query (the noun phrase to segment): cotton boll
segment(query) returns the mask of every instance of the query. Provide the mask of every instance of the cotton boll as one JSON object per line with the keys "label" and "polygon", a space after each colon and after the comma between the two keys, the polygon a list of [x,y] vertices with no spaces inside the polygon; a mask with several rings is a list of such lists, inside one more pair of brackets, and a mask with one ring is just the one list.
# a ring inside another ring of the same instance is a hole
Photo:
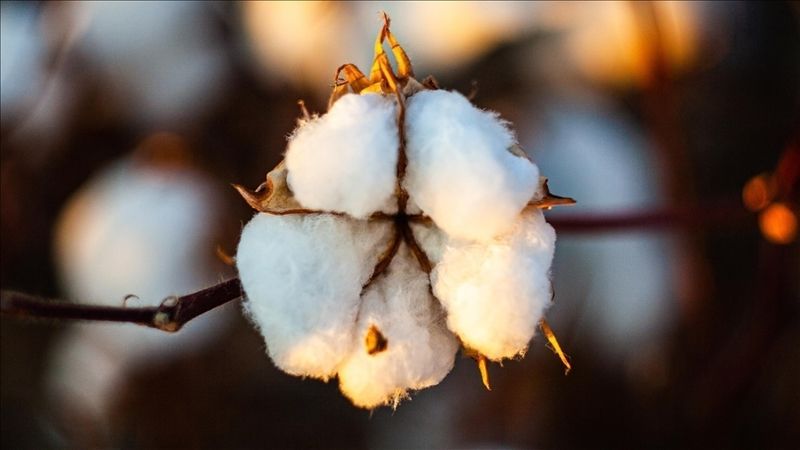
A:
{"label": "cotton boll", "polygon": [[290,374],[326,379],[334,375],[336,367],[350,352],[361,290],[371,274],[382,245],[388,241],[389,225],[347,219],[331,215],[272,215],[259,213],[244,227],[238,249],[237,265],[244,290],[247,296],[246,309],[250,317],[265,337],[268,352],[277,366]]}
{"label": "cotton boll", "polygon": [[[101,172],[71,198],[58,220],[55,235],[55,263],[65,296],[75,301],[119,307],[127,294],[136,294],[138,298],[128,300],[128,306],[155,306],[169,296],[192,292],[217,283],[224,276],[225,268],[212,257],[216,237],[215,227],[223,212],[212,182],[200,173],[186,168],[163,167],[126,159]],[[58,341],[52,351],[45,383],[60,411],[86,415],[99,428],[106,421],[108,411],[127,375],[133,370],[142,370],[202,349],[225,330],[235,310],[227,306],[194,319],[177,333],[173,334],[133,324],[99,323],[73,325]]]}
{"label": "cotton boll", "polygon": [[121,334],[111,334],[119,331],[123,335],[130,332],[131,328],[117,324],[101,324],[99,328],[84,326],[72,330],[55,344],[49,363],[46,385],[53,402],[58,404],[57,410],[67,410],[71,413],[92,417],[101,423],[105,421],[103,416],[108,412],[127,370],[135,369],[132,364],[120,364],[120,354],[124,354],[124,346],[118,345],[115,352],[114,340]]}
{"label": "cotton boll", "polygon": [[15,152],[14,158],[36,167],[49,163],[52,152],[57,148],[78,94],[74,83],[75,79],[67,74],[64,55],[70,54],[69,38],[64,35],[62,27],[57,23],[53,24],[61,5],[53,3],[39,5],[32,2],[2,2],[0,9],[0,106],[4,129],[8,126],[8,138],[23,145],[25,152]]}
{"label": "cotton boll", "polygon": [[447,324],[462,340],[466,347],[476,350],[494,361],[509,358],[524,353],[538,323],[551,300],[551,287],[549,272],[554,252],[555,232],[537,209],[523,213],[509,234],[498,237],[487,243],[478,243],[454,240],[448,243],[441,261],[434,269],[431,276],[434,294],[442,303],[448,314]]}
{"label": "cotton boll", "polygon": [[[456,338],[445,328],[443,313],[430,294],[427,274],[420,270],[414,258],[403,243],[386,274],[367,291],[363,297],[353,352],[339,369],[340,388],[358,407],[371,408],[398,402],[409,391],[437,385],[452,369],[458,344]],[[385,350],[370,354],[364,344],[366,334],[373,325],[387,341]]]}
{"label": "cotton boll", "polygon": [[220,266],[213,263],[213,242],[216,237],[215,225],[221,214],[219,199],[211,181],[196,171],[184,168],[162,167],[127,158],[103,171],[72,197],[58,221],[55,238],[55,259],[61,284],[70,298],[89,303],[120,306],[124,295],[137,294],[140,303],[157,304],[169,295],[187,293],[214,284],[221,275]]}
{"label": "cotton boll", "polygon": [[136,121],[149,126],[166,124],[173,127],[195,119],[210,109],[222,93],[230,70],[226,67],[225,50],[215,32],[212,5],[205,2],[104,2],[82,1],[65,3],[72,25],[81,31],[76,43],[87,63],[85,70],[98,70],[103,76],[103,81],[111,86],[114,99],[125,106],[125,112]]}
{"label": "cotton boll", "polygon": [[[58,410],[88,416],[98,428],[111,419],[108,415],[128,377],[135,372],[165,365],[202,350],[212,340],[220,336],[228,327],[236,311],[231,304],[196,318],[184,326],[177,334],[173,334],[133,324],[107,323],[95,323],[76,325],[52,348],[46,383]],[[144,304],[133,299],[127,305],[134,307]],[[154,302],[146,302],[151,305],[158,304],[160,297]]]}
{"label": "cotton boll", "polygon": [[8,116],[18,114],[26,102],[30,102],[34,98],[43,76],[44,59],[46,48],[38,20],[36,7],[31,4],[3,2],[0,8],[0,47],[3,57],[0,62],[0,106],[4,119]]}
{"label": "cotton boll", "polygon": [[434,265],[440,262],[448,240],[448,236],[437,227],[433,225],[415,223],[411,223],[410,225],[415,239],[430,261]]}
{"label": "cotton boll", "polygon": [[391,213],[396,210],[396,202],[393,197],[395,189],[399,141],[396,118],[396,105],[394,99],[378,94],[355,95],[351,93],[339,99],[327,114],[302,123],[290,139],[285,161],[289,172],[288,183],[298,201],[305,206],[312,209],[343,212],[358,218],[364,218],[377,211]]}
{"label": "cotton boll", "polygon": [[520,212],[536,191],[538,183],[538,168],[526,158],[514,155],[509,150],[515,143],[515,136],[495,114],[477,109],[461,94],[440,90],[419,92],[408,99],[406,121],[408,165],[404,185],[421,209],[434,220],[437,225],[453,237],[486,241],[495,236],[509,231]]}

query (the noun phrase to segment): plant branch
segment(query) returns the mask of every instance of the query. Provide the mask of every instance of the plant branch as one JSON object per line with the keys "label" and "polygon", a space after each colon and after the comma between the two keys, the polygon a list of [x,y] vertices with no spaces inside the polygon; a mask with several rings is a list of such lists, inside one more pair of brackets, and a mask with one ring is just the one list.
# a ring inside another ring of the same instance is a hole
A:
{"label": "plant branch", "polygon": [[[28,294],[4,290],[0,291],[0,314],[10,316],[47,319],[105,321],[134,323],[170,332],[177,331],[189,321],[219,306],[242,298],[242,288],[238,278],[233,278],[219,284],[197,292],[178,297],[167,298],[159,306],[134,308],[79,304],[42,298]],[[755,215],[737,204],[730,203],[695,208],[687,207],[639,212],[551,217],[547,220],[560,232],[571,233],[594,233],[606,231],[687,227],[692,228],[715,227],[736,227],[755,220]]]}
{"label": "plant branch", "polygon": [[23,293],[4,290],[0,291],[0,311],[3,315],[32,318],[124,322],[138,324],[169,332],[175,332],[191,320],[217,307],[243,297],[239,278],[233,278],[213,286],[184,296],[167,298],[159,306],[134,308],[79,304],[56,300],[50,300]]}
{"label": "plant branch", "polygon": [[755,220],[755,215],[745,209],[739,204],[728,203],[722,204],[694,207],[679,207],[656,210],[651,210],[605,214],[565,215],[549,217],[548,221],[558,232],[571,233],[594,233],[606,231],[641,229],[648,230],[663,228],[699,228],[722,227],[736,227]]}

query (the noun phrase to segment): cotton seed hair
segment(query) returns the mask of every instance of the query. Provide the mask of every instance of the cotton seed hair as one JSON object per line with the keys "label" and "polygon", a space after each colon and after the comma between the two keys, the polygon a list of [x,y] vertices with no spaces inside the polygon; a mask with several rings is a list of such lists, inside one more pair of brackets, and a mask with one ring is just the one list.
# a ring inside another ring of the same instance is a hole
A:
{"label": "cotton seed hair", "polygon": [[[357,406],[367,408],[396,404],[411,391],[436,385],[451,371],[459,345],[478,360],[484,376],[486,360],[498,361],[523,355],[553,297],[549,275],[556,235],[539,208],[572,201],[550,195],[536,165],[519,150],[513,131],[497,114],[478,109],[459,93],[439,89],[433,81],[415,81],[407,56],[391,34],[387,17],[376,42],[375,62],[368,78],[351,64],[340,67],[328,112],[318,117],[306,114],[290,137],[284,161],[267,175],[266,190],[254,192],[235,186],[257,213],[243,230],[235,259],[246,296],[245,311],[264,336],[268,354],[276,365],[289,374],[326,380],[337,377],[342,392]],[[382,47],[388,39],[399,65],[396,75]],[[553,334],[543,325],[546,336],[558,348]]]}

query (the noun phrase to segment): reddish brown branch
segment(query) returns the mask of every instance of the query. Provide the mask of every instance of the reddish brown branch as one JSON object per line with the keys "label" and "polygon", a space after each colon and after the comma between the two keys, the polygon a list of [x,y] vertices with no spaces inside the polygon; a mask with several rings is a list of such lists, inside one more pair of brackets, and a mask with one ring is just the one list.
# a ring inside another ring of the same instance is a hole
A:
{"label": "reddish brown branch", "polygon": [[177,331],[189,321],[217,307],[243,297],[239,278],[233,278],[206,289],[179,297],[171,297],[163,301],[160,306],[134,308],[79,304],[45,299],[28,294],[4,290],[0,292],[0,312],[4,315],[19,317],[119,322],[134,323],[170,332]]}
{"label": "reddish brown branch", "polygon": [[661,228],[700,228],[723,227],[737,227],[755,220],[755,215],[737,204],[722,204],[713,206],[697,207],[683,207],[670,209],[591,215],[565,215],[548,218],[548,222],[559,232],[572,233],[589,232],[594,233],[606,231],[641,229],[651,230]]}

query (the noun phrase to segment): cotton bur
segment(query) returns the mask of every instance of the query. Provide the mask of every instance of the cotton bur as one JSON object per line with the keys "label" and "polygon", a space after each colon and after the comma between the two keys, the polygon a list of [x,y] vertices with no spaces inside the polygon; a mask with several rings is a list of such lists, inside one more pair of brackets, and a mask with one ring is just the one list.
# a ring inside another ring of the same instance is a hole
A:
{"label": "cotton bur", "polygon": [[[538,326],[568,369],[569,365],[543,315],[552,300],[550,272],[556,236],[540,210],[574,201],[552,195],[537,167],[520,148],[508,123],[495,113],[479,109],[459,93],[442,90],[432,78],[416,81],[408,58],[390,31],[386,16],[375,44],[375,60],[368,76],[351,63],[338,68],[327,114],[311,115],[304,109],[296,130],[290,135],[285,157],[256,191],[234,186],[257,213],[243,230],[235,259],[246,298],[245,311],[264,337],[269,356],[280,369],[292,375],[329,380],[337,377],[341,391],[358,407],[395,406],[411,392],[438,384],[452,368],[459,348],[478,362],[484,384],[489,388],[487,362],[523,356]],[[398,66],[394,70],[383,48],[387,40]]]}

